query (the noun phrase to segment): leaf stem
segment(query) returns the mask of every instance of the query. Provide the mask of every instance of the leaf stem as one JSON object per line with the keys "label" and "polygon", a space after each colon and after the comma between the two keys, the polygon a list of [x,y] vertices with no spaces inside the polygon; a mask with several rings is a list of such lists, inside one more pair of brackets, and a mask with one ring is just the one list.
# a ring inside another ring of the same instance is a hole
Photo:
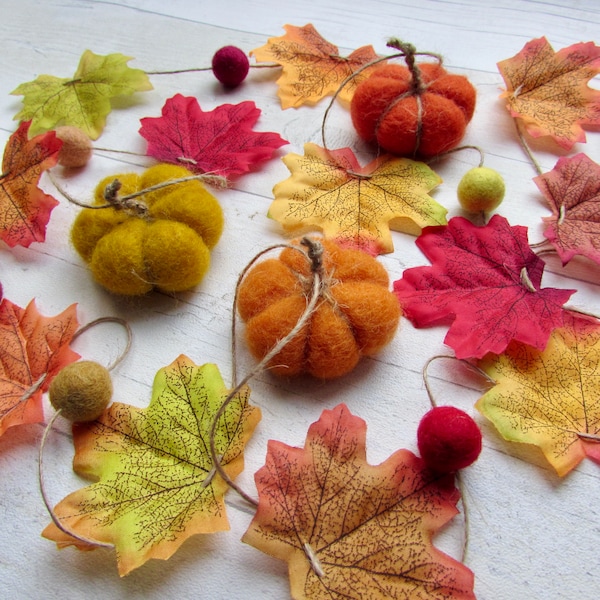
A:
{"label": "leaf stem", "polygon": [[520,143],[532,164],[535,170],[538,175],[542,175],[543,171],[540,165],[534,156],[527,142],[520,126],[520,122],[518,118],[514,118],[514,121]]}

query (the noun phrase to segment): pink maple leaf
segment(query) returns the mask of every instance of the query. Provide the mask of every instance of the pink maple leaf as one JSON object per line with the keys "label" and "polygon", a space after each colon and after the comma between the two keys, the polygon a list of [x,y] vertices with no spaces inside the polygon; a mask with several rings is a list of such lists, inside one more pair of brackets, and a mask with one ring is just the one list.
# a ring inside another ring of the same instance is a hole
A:
{"label": "pink maple leaf", "polygon": [[455,351],[457,358],[482,357],[489,352],[501,354],[513,339],[543,350],[553,329],[563,325],[563,305],[575,291],[540,287],[544,263],[530,248],[527,241],[527,228],[520,226],[511,226],[504,217],[495,214],[485,227],[478,227],[462,217],[451,218],[447,226],[426,227],[416,243],[432,263],[432,267],[418,267],[405,270],[402,278],[394,283],[394,290],[400,301],[406,317],[417,327],[424,327],[438,323],[452,322],[444,341]]}

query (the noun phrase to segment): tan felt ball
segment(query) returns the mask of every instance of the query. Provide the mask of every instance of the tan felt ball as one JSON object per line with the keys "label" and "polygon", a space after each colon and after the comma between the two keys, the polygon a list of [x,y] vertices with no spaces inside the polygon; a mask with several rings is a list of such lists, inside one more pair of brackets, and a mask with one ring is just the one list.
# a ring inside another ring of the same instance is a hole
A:
{"label": "tan felt ball", "polygon": [[63,143],[62,147],[59,152],[58,161],[62,166],[69,168],[77,168],[85,166],[89,161],[93,152],[91,141],[85,133],[77,127],[71,126],[61,126],[56,129],[56,135]]}
{"label": "tan felt ball", "polygon": [[49,398],[51,403],[56,410],[62,410],[61,415],[73,422],[95,421],[104,411],[112,398],[113,389],[110,374],[104,366],[92,361],[81,361],[72,363],[61,370],[51,383],[49,390]]}

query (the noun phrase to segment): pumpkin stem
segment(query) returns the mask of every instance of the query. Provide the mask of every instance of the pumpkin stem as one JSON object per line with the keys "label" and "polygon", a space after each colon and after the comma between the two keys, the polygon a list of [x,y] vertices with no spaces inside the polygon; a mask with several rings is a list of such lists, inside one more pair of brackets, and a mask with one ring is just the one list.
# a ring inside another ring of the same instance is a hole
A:
{"label": "pumpkin stem", "polygon": [[105,187],[104,194],[104,198],[108,204],[119,210],[124,210],[134,216],[146,219],[148,218],[148,208],[146,204],[129,197],[119,197],[118,193],[122,186],[120,179],[115,179]]}
{"label": "pumpkin stem", "polygon": [[412,77],[412,93],[415,95],[421,95],[425,90],[425,86],[422,79],[420,70],[416,63],[417,48],[412,44],[394,38],[389,40],[388,46],[396,48],[404,53],[404,58]]}
{"label": "pumpkin stem", "polygon": [[311,262],[311,268],[312,272],[321,274],[323,270],[323,247],[320,241],[311,239],[305,236],[301,241],[301,244],[307,247],[307,254]]}

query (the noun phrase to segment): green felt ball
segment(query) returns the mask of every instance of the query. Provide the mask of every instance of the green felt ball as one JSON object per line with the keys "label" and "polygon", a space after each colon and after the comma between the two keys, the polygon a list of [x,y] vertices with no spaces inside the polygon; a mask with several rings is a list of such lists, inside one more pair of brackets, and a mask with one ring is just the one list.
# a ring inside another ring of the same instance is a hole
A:
{"label": "green felt ball", "polygon": [[497,171],[487,167],[477,167],[470,170],[464,175],[459,184],[457,190],[458,199],[463,209],[470,213],[490,212],[499,206],[503,199],[505,194],[505,186],[503,178]]}

